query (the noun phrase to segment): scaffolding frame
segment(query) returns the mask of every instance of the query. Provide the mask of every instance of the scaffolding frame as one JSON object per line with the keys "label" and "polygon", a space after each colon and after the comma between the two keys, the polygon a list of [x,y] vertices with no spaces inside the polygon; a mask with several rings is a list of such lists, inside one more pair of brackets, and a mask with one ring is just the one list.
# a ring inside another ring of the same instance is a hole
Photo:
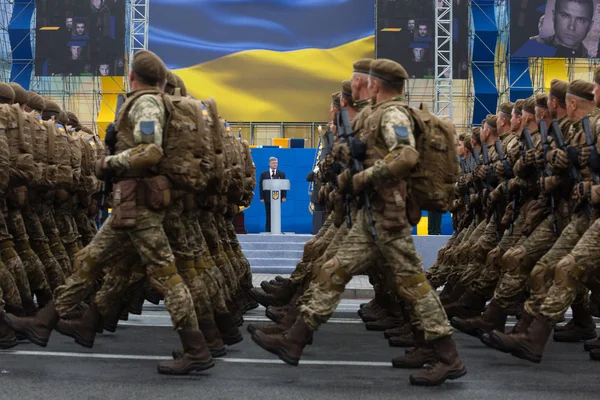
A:
{"label": "scaffolding frame", "polygon": [[452,38],[453,28],[453,23],[452,0],[431,0],[435,2],[435,11],[436,15],[435,24],[435,38],[436,42],[435,63],[434,94],[435,93],[434,111],[436,115],[452,119],[453,115],[452,94],[453,96],[453,42]]}

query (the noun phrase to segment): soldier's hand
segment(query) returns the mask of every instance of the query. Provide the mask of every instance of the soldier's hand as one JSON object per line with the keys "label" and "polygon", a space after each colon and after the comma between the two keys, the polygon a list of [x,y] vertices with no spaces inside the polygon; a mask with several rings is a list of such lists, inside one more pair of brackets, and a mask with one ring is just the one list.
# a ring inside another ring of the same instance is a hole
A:
{"label": "soldier's hand", "polygon": [[341,192],[346,191],[347,188],[349,183],[352,178],[351,172],[350,169],[345,169],[342,173],[338,175],[337,179],[338,187]]}
{"label": "soldier's hand", "polygon": [[524,165],[529,166],[534,166],[535,164],[536,157],[536,153],[535,149],[530,149],[525,152],[525,155],[523,161]]}
{"label": "soldier's hand", "polygon": [[591,188],[590,198],[590,202],[592,205],[596,205],[600,204],[600,185],[593,185]]}
{"label": "soldier's hand", "polygon": [[573,189],[572,198],[576,201],[585,200],[589,200],[591,197],[591,186],[592,188],[591,182],[587,181],[583,182],[581,182],[574,186]]}
{"label": "soldier's hand", "polygon": [[498,162],[495,168],[495,171],[497,179],[501,181],[504,180],[505,176],[505,168],[503,163],[501,161],[499,164]]}
{"label": "soldier's hand", "polygon": [[568,159],[566,154],[563,150],[559,149],[554,149],[549,151],[547,155],[547,161],[550,165],[553,172],[560,172],[565,170],[568,166]]}
{"label": "soldier's hand", "polygon": [[479,194],[471,194],[470,197],[470,201],[471,205],[473,205],[479,203],[480,199]]}
{"label": "soldier's hand", "polygon": [[582,169],[587,167],[589,163],[589,161],[591,154],[591,147],[587,146],[584,147],[579,150],[579,164]]}
{"label": "soldier's hand", "polygon": [[481,181],[485,180],[487,175],[487,167],[482,165],[483,166],[478,166],[475,172],[477,178]]}
{"label": "soldier's hand", "polygon": [[457,183],[458,189],[461,193],[465,191],[466,187],[466,178],[461,176],[459,178]]}
{"label": "soldier's hand", "polygon": [[510,193],[514,193],[520,190],[521,188],[521,186],[519,180],[515,178],[512,178],[508,183],[508,184],[507,188]]}
{"label": "soldier's hand", "polygon": [[474,178],[473,173],[470,173],[466,175],[466,183],[467,185],[472,183]]}
{"label": "soldier's hand", "polygon": [[545,194],[549,194],[553,192],[556,188],[557,187],[559,182],[557,176],[551,176],[547,177],[542,177],[540,178],[538,183],[540,192]]}
{"label": "soldier's hand", "polygon": [[492,206],[498,203],[498,201],[500,201],[503,196],[500,186],[496,188],[490,193],[489,200],[489,202],[488,206]]}
{"label": "soldier's hand", "polygon": [[358,195],[358,194],[362,193],[366,186],[368,182],[368,176],[366,172],[367,171],[361,171],[353,176],[352,181],[353,186],[354,194]]}
{"label": "soldier's hand", "polygon": [[536,168],[541,169],[545,168],[545,165],[546,161],[544,157],[544,152],[542,151],[537,151],[536,153],[536,157],[535,164]]}
{"label": "soldier's hand", "polygon": [[107,173],[109,169],[108,160],[110,156],[104,156],[96,161],[95,168],[95,173],[97,178],[104,181],[104,177],[106,173]]}

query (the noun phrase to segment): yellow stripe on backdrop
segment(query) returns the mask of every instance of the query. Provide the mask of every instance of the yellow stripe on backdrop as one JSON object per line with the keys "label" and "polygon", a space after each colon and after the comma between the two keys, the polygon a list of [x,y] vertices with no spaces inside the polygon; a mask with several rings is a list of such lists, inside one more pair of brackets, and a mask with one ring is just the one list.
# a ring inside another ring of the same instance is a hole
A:
{"label": "yellow stripe on backdrop", "polygon": [[308,49],[286,52],[280,52],[264,50],[250,50],[229,55],[191,67],[173,71],[185,81],[188,91],[196,98],[214,97],[217,102],[219,113],[230,121],[289,122],[309,122],[323,120],[327,117],[331,101],[331,93],[340,89],[341,81],[351,77],[353,63],[359,59],[374,56],[374,35],[330,49]]}
{"label": "yellow stripe on backdrop", "polygon": [[569,81],[567,71],[567,60],[563,58],[544,58],[543,62],[544,80],[544,92],[548,93],[552,79],[559,79],[565,81]]}
{"label": "yellow stripe on backdrop", "polygon": [[106,129],[109,124],[114,121],[117,103],[118,94],[124,94],[125,92],[124,77],[101,77],[101,96],[100,108],[97,120],[97,131],[102,140],[105,136]]}
{"label": "yellow stripe on backdrop", "polygon": [[427,216],[423,216],[420,220],[417,226],[417,235],[428,235],[428,218]]}

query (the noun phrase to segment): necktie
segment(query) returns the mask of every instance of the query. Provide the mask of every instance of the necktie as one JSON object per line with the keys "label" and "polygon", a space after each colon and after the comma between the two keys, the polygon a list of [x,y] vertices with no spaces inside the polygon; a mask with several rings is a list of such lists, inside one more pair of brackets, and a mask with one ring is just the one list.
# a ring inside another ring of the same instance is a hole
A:
{"label": "necktie", "polygon": [[275,170],[272,170],[271,178],[274,179],[275,177]]}

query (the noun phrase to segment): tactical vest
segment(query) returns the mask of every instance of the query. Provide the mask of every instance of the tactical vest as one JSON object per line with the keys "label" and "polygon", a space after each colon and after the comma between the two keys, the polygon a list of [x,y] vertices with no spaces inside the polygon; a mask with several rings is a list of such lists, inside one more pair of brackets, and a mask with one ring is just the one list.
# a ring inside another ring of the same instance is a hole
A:
{"label": "tactical vest", "polygon": [[82,163],[82,146],[81,142],[79,138],[73,135],[73,132],[69,132],[69,144],[71,152],[71,157],[70,161],[73,174],[73,185],[69,188],[71,191],[75,191],[80,182],[82,173],[81,169]]}
{"label": "tactical vest", "polygon": [[226,157],[230,180],[229,185],[226,190],[228,199],[232,204],[238,204],[243,193],[243,185],[244,177],[241,159],[240,148],[238,145],[238,141],[232,133],[228,122],[222,120],[223,128],[223,143],[224,153]]}
{"label": "tactical vest", "polygon": [[8,140],[6,136],[6,129],[0,122],[0,194],[5,194],[9,184],[10,178],[10,153],[9,149]]}
{"label": "tactical vest", "polygon": [[7,104],[0,104],[0,124],[4,127],[10,154],[10,186],[14,187],[28,185],[32,185],[39,180],[39,169],[34,160],[32,146],[31,131],[33,127],[30,120],[21,109],[18,104],[9,105]]}
{"label": "tactical vest", "polygon": [[88,196],[96,193],[99,189],[99,182],[95,175],[95,165],[98,158],[97,155],[96,143],[94,139],[94,135],[82,130],[74,132],[74,137],[79,140],[81,151],[81,174],[80,183],[77,188],[78,193],[84,196]]}
{"label": "tactical vest", "polygon": [[56,187],[63,189],[72,189],[74,182],[73,165],[75,165],[77,160],[77,153],[72,157],[71,150],[71,138],[66,131],[64,125],[51,121],[44,122],[48,136],[48,157],[49,163],[56,165]]}
{"label": "tactical vest", "polygon": [[212,138],[212,149],[213,159],[207,174],[210,178],[208,182],[208,185],[204,194],[209,196],[223,193],[223,180],[225,167],[224,162],[224,153],[222,137],[223,135],[221,131],[222,127],[219,120],[218,112],[216,103],[214,99],[211,98],[206,100],[201,101],[203,108],[203,116],[208,126],[211,138]]}

